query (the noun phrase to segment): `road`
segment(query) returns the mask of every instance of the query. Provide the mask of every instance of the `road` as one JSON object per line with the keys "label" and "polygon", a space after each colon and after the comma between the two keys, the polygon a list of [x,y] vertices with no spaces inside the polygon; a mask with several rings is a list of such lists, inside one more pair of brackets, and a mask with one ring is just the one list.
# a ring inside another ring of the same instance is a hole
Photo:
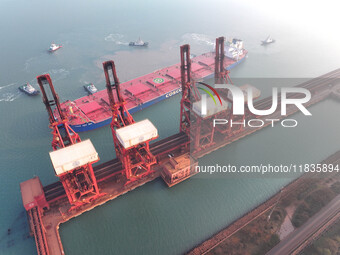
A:
{"label": "road", "polygon": [[340,195],[338,195],[327,205],[320,210],[317,214],[312,217],[303,225],[288,236],[276,246],[271,250],[266,255],[290,254],[295,250],[314,233],[324,225],[337,214],[340,210]]}

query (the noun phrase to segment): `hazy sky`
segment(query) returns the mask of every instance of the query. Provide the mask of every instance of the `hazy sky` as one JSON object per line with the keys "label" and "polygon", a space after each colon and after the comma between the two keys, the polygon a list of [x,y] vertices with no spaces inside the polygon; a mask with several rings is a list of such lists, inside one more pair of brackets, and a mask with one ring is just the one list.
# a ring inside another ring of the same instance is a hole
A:
{"label": "hazy sky", "polygon": [[327,40],[335,39],[339,40],[340,36],[338,32],[340,23],[340,1],[328,0],[319,1],[299,0],[287,0],[283,1],[263,0],[241,0],[240,3],[245,5],[252,6],[259,13],[266,15],[272,16],[273,19],[286,22],[292,26],[297,26],[297,28],[303,28],[311,32],[319,33],[326,37]]}

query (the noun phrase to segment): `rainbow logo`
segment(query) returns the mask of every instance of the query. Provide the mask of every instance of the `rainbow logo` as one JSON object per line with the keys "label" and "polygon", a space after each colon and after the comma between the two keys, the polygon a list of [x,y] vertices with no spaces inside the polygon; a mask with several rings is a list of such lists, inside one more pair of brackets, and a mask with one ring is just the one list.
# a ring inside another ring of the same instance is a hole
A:
{"label": "rainbow logo", "polygon": [[[207,84],[202,82],[197,82],[200,84],[210,89],[217,97],[218,98],[221,105],[222,107],[222,101],[217,91],[211,86]],[[209,95],[213,100],[215,104],[216,106],[217,104],[217,103],[214,96],[213,95],[210,91],[204,88],[198,87],[197,88],[203,91]]]}

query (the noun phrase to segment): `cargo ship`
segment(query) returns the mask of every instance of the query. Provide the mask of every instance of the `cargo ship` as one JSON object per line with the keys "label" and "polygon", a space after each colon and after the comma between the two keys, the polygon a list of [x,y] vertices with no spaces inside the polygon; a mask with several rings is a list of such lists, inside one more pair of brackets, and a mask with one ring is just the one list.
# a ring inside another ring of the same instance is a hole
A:
{"label": "cargo ship", "polygon": [[[171,97],[181,92],[180,73],[180,64],[175,64],[123,83],[122,82],[120,88],[126,102],[127,108],[131,114],[135,113],[154,104]],[[61,104],[62,110],[68,118],[70,126],[77,132],[82,132],[92,130],[110,124],[111,120],[111,113],[109,105],[109,101],[106,90],[102,90],[90,95],[72,101],[68,100]],[[215,52],[209,52],[198,56],[191,58],[192,64],[192,77],[197,81],[207,78],[213,77],[215,62]],[[239,39],[233,39],[225,46],[225,66],[228,71],[243,61],[246,57],[248,52],[243,47],[243,42]]]}

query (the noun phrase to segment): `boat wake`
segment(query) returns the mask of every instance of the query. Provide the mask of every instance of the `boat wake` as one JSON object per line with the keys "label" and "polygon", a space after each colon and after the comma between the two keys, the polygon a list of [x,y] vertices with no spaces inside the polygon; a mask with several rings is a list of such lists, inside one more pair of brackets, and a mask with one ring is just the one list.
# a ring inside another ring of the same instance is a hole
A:
{"label": "boat wake", "polygon": [[27,71],[25,72],[29,73],[33,70],[30,70],[36,66],[34,65],[36,65],[42,62],[43,60],[43,56],[46,54],[39,54],[39,55],[32,57],[26,60],[24,64],[24,71]]}
{"label": "boat wake", "polygon": [[29,68],[31,64],[36,58],[37,57],[31,57],[33,58],[29,58],[29,59],[25,61],[24,66],[24,70],[27,72],[29,72]]}
{"label": "boat wake", "polygon": [[59,68],[61,69],[53,69],[49,70],[46,72],[43,73],[46,74],[50,74],[53,78],[54,81],[65,79],[68,75],[69,77],[70,71],[67,70],[63,68]]}
{"label": "boat wake", "polygon": [[14,93],[7,92],[9,93],[0,94],[0,102],[11,102],[15,100],[20,97],[21,93],[20,95],[20,92]]}
{"label": "boat wake", "polygon": [[5,86],[0,86],[0,90],[4,89],[8,87],[14,86],[16,83],[10,83],[12,84],[3,85]]}
{"label": "boat wake", "polygon": [[3,85],[5,86],[0,86],[0,102],[11,102],[20,97],[21,93],[19,91],[13,92],[13,88],[10,88],[17,84],[18,83],[10,83],[12,84]]}
{"label": "boat wake", "polygon": [[110,34],[103,39],[106,41],[114,42],[118,45],[129,45],[129,42],[127,42],[123,40],[124,36],[124,35],[116,33],[112,33],[114,34]]}
{"label": "boat wake", "polygon": [[214,37],[207,36],[209,35],[194,33],[187,33],[182,36],[185,41],[189,41],[189,43],[193,41],[195,43],[200,45],[204,45],[215,46],[215,42],[213,38]]}

